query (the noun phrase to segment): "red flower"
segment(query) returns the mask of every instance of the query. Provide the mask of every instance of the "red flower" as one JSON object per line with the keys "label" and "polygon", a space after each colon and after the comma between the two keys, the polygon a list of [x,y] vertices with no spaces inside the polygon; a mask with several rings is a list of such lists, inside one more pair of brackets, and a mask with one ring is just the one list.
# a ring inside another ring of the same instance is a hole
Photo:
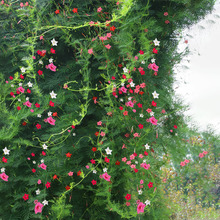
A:
{"label": "red flower", "polygon": [[137,106],[140,108],[142,108],[142,104],[138,103]]}
{"label": "red flower", "polygon": [[153,187],[153,182],[149,182],[148,187],[151,188]]}
{"label": "red flower", "polygon": [[82,172],[80,171],[78,171],[77,174],[77,176],[80,176]]}
{"label": "red flower", "polygon": [[123,107],[121,106],[118,108],[121,110],[123,110]]}
{"label": "red flower", "polygon": [[23,198],[25,201],[29,199],[29,194],[24,194]]}
{"label": "red flower", "polygon": [[106,157],[105,158],[105,162],[109,163],[110,161],[110,159]]}
{"label": "red flower", "polygon": [[34,174],[36,171],[36,169],[33,168],[32,171]]}
{"label": "red flower", "polygon": [[121,68],[122,68],[122,64],[118,64],[118,67]]}
{"label": "red flower", "polygon": [[99,132],[95,132],[95,136],[98,136],[99,134]]}
{"label": "red flower", "polygon": [[113,31],[114,32],[116,28],[113,26],[111,28],[110,26],[110,31]]}
{"label": "red flower", "polygon": [[96,185],[97,181],[93,180],[90,182],[94,185]]}
{"label": "red flower", "polygon": [[138,171],[139,170],[135,168],[134,170],[136,174]]}
{"label": "red flower", "polygon": [[73,13],[78,13],[78,8],[75,8],[71,11],[73,11]]}
{"label": "red flower", "polygon": [[43,151],[42,150],[42,155],[45,156],[47,154]]}
{"label": "red flower", "polygon": [[57,9],[55,12],[55,14],[59,14],[60,12],[61,11]]}
{"label": "red flower", "polygon": [[53,103],[50,99],[49,105],[53,107],[54,107],[54,101]]}
{"label": "red flower", "polygon": [[97,151],[97,149],[98,148],[94,147],[92,149],[93,152]]}
{"label": "red flower", "polygon": [[157,105],[157,103],[153,101],[152,102],[152,106],[156,107]]}
{"label": "red flower", "polygon": [[137,155],[138,154],[134,152],[133,154],[136,158]]}
{"label": "red flower", "polygon": [[12,92],[10,92],[10,95],[13,96],[15,94]]}
{"label": "red flower", "polygon": [[94,100],[95,100],[98,98],[96,97],[91,98]]}
{"label": "red flower", "polygon": [[13,80],[13,77],[11,76],[8,78],[11,80]]}
{"label": "red flower", "polygon": [[116,165],[120,165],[120,162],[117,160],[115,164]]}
{"label": "red flower", "polygon": [[27,89],[27,93],[31,93],[31,90],[29,89]]}
{"label": "red flower", "polygon": [[128,92],[133,93],[133,90],[131,89],[128,90],[130,91]]}
{"label": "red flower", "polygon": [[57,112],[55,112],[52,114],[55,118],[57,116]]}
{"label": "red flower", "polygon": [[41,125],[39,124],[36,125],[37,129],[41,129]]}
{"label": "red flower", "polygon": [[172,126],[175,128],[173,129],[177,129],[177,125]]}
{"label": "red flower", "polygon": [[22,124],[24,126],[28,123],[24,121]]}
{"label": "red flower", "polygon": [[112,80],[115,80],[115,78],[116,77],[112,76]]}
{"label": "red flower", "polygon": [[123,112],[124,116],[128,115],[128,111],[125,111]]}
{"label": "red flower", "polygon": [[145,75],[145,71],[143,70],[140,71],[141,75]]}
{"label": "red flower", "polygon": [[140,50],[139,52],[142,56],[144,53],[144,51]]}
{"label": "red flower", "polygon": [[70,158],[72,154],[70,154],[69,151],[66,155],[66,157],[69,157]]}
{"label": "red flower", "polygon": [[51,186],[50,185],[51,183],[47,181],[46,185],[45,183],[46,188],[50,188]]}
{"label": "red flower", "polygon": [[52,47],[50,50],[51,53],[55,54],[55,51]]}
{"label": "red flower", "polygon": [[95,164],[95,160],[93,159],[92,159],[89,161],[93,164]]}
{"label": "red flower", "polygon": [[38,74],[41,75],[43,74],[43,71],[42,70],[38,70]]}
{"label": "red flower", "polygon": [[24,77],[21,73],[20,78],[23,79],[24,79]]}
{"label": "red flower", "polygon": [[32,154],[30,155],[34,157],[36,155],[34,153],[30,153]]}
{"label": "red flower", "polygon": [[57,175],[54,175],[53,178],[54,180],[58,178]]}
{"label": "red flower", "polygon": [[131,199],[131,194],[127,194],[125,197],[127,201]]}
{"label": "red flower", "polygon": [[126,79],[126,75],[123,74],[122,77],[124,79]]}
{"label": "red flower", "polygon": [[140,91],[139,94],[142,95],[145,93],[142,91]]}
{"label": "red flower", "polygon": [[71,187],[67,185],[65,188],[67,189],[65,190],[69,190],[70,188]]}
{"label": "red flower", "polygon": [[145,151],[144,153],[147,157],[148,156],[148,152]]}
{"label": "red flower", "polygon": [[17,110],[21,110],[21,107],[19,106],[18,105]]}
{"label": "red flower", "polygon": [[7,160],[4,156],[2,159],[2,162],[7,163]]}
{"label": "red flower", "polygon": [[38,108],[40,108],[40,105],[37,103],[34,105]]}
{"label": "red flower", "polygon": [[143,125],[141,124],[138,125],[139,129],[143,129]]}
{"label": "red flower", "polygon": [[157,55],[158,52],[159,51],[154,48],[153,49],[153,53],[156,53]]}

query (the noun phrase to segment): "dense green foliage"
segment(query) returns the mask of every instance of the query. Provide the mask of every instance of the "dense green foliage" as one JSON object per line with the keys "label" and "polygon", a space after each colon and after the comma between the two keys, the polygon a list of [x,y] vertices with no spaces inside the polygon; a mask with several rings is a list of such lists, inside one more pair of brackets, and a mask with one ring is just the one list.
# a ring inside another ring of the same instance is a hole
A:
{"label": "dense green foliage", "polygon": [[[122,0],[118,2],[113,0],[100,1],[96,0],[53,1],[33,0],[26,5],[18,1],[3,1],[0,5],[1,30],[0,37],[0,81],[1,85],[0,100],[1,117],[0,124],[0,147],[10,149],[10,154],[3,153],[1,157],[1,168],[5,168],[5,173],[9,176],[7,181],[0,180],[0,213],[2,219],[128,219],[169,219],[173,211],[167,208],[168,199],[164,193],[164,185],[161,179],[161,167],[167,163],[161,157],[168,153],[174,167],[179,170],[181,161],[190,153],[197,159],[199,150],[185,145],[182,139],[187,139],[191,133],[183,118],[184,107],[180,101],[174,101],[173,80],[173,68],[187,52],[179,54],[176,49],[182,29],[196,22],[212,10],[215,0],[169,0],[165,1],[143,0]],[[150,200],[150,205],[146,205],[143,212],[137,213],[138,199],[142,204],[146,200]],[[42,212],[35,213],[36,202],[48,201],[48,205],[44,205]],[[133,166],[122,160],[122,158],[130,159]],[[150,164],[150,168],[145,168],[139,164]],[[24,194],[30,195],[27,200],[23,199]],[[131,199],[127,201],[125,196],[131,194]],[[147,185],[153,182],[153,188]],[[157,66],[151,67],[155,61]],[[157,37],[159,44],[155,43]],[[152,62],[153,57],[157,60]],[[194,172],[193,167],[189,170]]]}

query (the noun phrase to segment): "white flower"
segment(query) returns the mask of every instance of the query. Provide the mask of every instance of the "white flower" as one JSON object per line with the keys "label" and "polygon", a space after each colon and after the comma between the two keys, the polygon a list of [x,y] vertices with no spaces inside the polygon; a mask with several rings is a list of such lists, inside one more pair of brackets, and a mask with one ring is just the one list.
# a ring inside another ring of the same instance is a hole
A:
{"label": "white flower", "polygon": [[150,62],[155,63],[156,59],[155,60],[154,58],[150,60],[152,61]]}
{"label": "white flower", "polygon": [[131,87],[135,87],[135,85],[132,81],[130,84]]}
{"label": "white flower", "polygon": [[148,200],[146,200],[145,203],[146,205],[150,205],[150,201]]}
{"label": "white flower", "polygon": [[6,149],[8,148],[6,146],[3,150],[3,151],[5,155],[9,155],[10,150]]}
{"label": "white flower", "polygon": [[57,42],[54,38],[51,40],[52,46],[57,46],[58,40]]}
{"label": "white flower", "polygon": [[19,103],[21,100],[22,99],[18,99]]}
{"label": "white flower", "polygon": [[159,96],[159,94],[155,91],[152,93],[153,97],[154,98],[158,98]]}
{"label": "white flower", "polygon": [[40,194],[40,190],[38,190],[40,189],[36,190],[36,195],[39,195]]}
{"label": "white flower", "polygon": [[48,146],[45,144],[42,145],[43,149],[47,149]]}
{"label": "white flower", "polygon": [[142,189],[138,190],[138,194],[141,195],[142,194],[142,190],[140,190]]}
{"label": "white flower", "polygon": [[1,168],[1,172],[4,173],[5,172],[5,168]]}
{"label": "white flower", "polygon": [[73,136],[76,136],[76,133],[73,133]]}
{"label": "white flower", "polygon": [[121,83],[121,86],[124,86],[125,83],[123,83],[125,82]]}
{"label": "white flower", "polygon": [[27,70],[23,67],[21,69],[22,74],[23,73]]}
{"label": "white flower", "polygon": [[143,163],[146,163],[146,159],[145,160],[144,158]]}
{"label": "white flower", "polygon": [[19,83],[19,86],[22,86],[22,83]]}
{"label": "white flower", "polygon": [[43,61],[41,60],[39,60],[39,64],[43,64]]}
{"label": "white flower", "polygon": [[139,114],[141,115],[139,116],[143,118],[143,114]]}
{"label": "white flower", "polygon": [[107,172],[107,168],[104,168],[103,171],[104,173]]}
{"label": "white flower", "polygon": [[48,116],[52,116],[52,112],[50,110],[48,113]]}
{"label": "white flower", "polygon": [[55,94],[53,90],[50,94],[51,98],[56,98],[57,94],[56,93]]}
{"label": "white flower", "polygon": [[49,63],[52,63],[53,61],[53,59],[51,57],[49,60]]}
{"label": "white flower", "polygon": [[127,73],[128,71],[128,70],[125,66],[123,69],[124,73]]}
{"label": "white flower", "polygon": [[29,97],[26,97],[27,102],[29,99]]}
{"label": "white flower", "polygon": [[106,153],[107,154],[111,154],[112,150],[109,149],[109,147],[105,149]]}
{"label": "white flower", "polygon": [[44,163],[44,159],[43,160],[42,158],[41,163]]}
{"label": "white flower", "polygon": [[175,136],[178,136],[178,133],[175,133]]}
{"label": "white flower", "polygon": [[123,99],[121,97],[120,102],[123,102]]}
{"label": "white flower", "polygon": [[37,114],[37,117],[41,118],[41,114]]}
{"label": "white flower", "polygon": [[94,169],[93,172],[95,174],[98,172]]}
{"label": "white flower", "polygon": [[146,149],[149,149],[150,147],[147,143],[145,146]]}
{"label": "white flower", "polygon": [[141,64],[145,64],[145,61],[141,61]]}
{"label": "white flower", "polygon": [[154,116],[154,112],[152,110],[150,113],[150,116]]}
{"label": "white flower", "polygon": [[135,161],[135,164],[138,164],[138,161]]}
{"label": "white flower", "polygon": [[36,164],[36,161],[33,161],[33,164]]}
{"label": "white flower", "polygon": [[13,83],[12,85],[11,83],[11,87],[14,87]]}
{"label": "white flower", "polygon": [[28,87],[32,87],[33,84],[29,81],[28,84],[27,82]]}
{"label": "white flower", "polygon": [[155,46],[159,46],[160,43],[161,42],[157,40],[157,38],[153,41]]}
{"label": "white flower", "polygon": [[132,98],[133,97],[129,97],[128,100],[130,101]]}
{"label": "white flower", "polygon": [[46,205],[48,205],[48,201],[46,200],[45,200],[41,203],[45,206]]}

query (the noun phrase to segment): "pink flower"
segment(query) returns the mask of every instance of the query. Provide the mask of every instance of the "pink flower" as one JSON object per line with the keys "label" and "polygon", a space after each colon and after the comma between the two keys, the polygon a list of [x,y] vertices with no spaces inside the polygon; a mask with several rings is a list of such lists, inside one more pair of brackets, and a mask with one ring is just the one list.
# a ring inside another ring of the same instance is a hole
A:
{"label": "pink flower", "polygon": [[105,45],[106,48],[109,49],[112,47],[108,44],[109,45]]}
{"label": "pink flower", "polygon": [[0,176],[1,179],[5,181],[8,181],[8,177],[10,177],[4,173],[1,173]]}
{"label": "pink flower", "polygon": [[200,158],[204,157],[204,155],[205,154],[201,153],[199,155]]}
{"label": "pink flower", "polygon": [[89,169],[89,165],[86,165],[86,168]]}
{"label": "pink flower", "polygon": [[159,66],[158,66],[154,63],[151,64],[151,69],[155,71],[158,71]]}
{"label": "pink flower", "polygon": [[189,163],[189,160],[185,159],[185,161],[184,161],[186,164]]}
{"label": "pink flower", "polygon": [[42,209],[44,205],[39,202],[37,202],[35,206],[35,214],[43,212],[42,211]]}
{"label": "pink flower", "polygon": [[134,133],[134,137],[139,137],[139,133]]}
{"label": "pink flower", "polygon": [[47,122],[51,124],[51,125],[55,125],[55,121],[57,120],[53,119],[51,116],[44,121]]}
{"label": "pink flower", "polygon": [[207,151],[203,151],[203,153],[205,156],[208,152]]}
{"label": "pink flower", "polygon": [[150,164],[142,163],[140,166],[147,170],[150,168]]}
{"label": "pink flower", "polygon": [[137,165],[133,164],[129,167],[134,168],[136,168],[136,166]]}
{"label": "pink flower", "polygon": [[140,184],[143,184],[145,182],[142,180],[140,180]]}
{"label": "pink flower", "polygon": [[101,126],[102,124],[102,122],[100,121],[96,123],[98,124],[97,125]]}
{"label": "pink flower", "polygon": [[127,161],[127,163],[125,164],[130,165],[131,163],[131,161]]}
{"label": "pink flower", "polygon": [[152,118],[149,118],[150,123],[154,124],[152,125],[157,125],[157,123],[158,119],[157,121],[154,117],[150,117]]}
{"label": "pink flower", "polygon": [[44,39],[43,38],[43,36],[40,36],[40,40]]}
{"label": "pink flower", "polygon": [[170,23],[169,20],[166,20],[165,22],[166,24]]}
{"label": "pink flower", "polygon": [[37,183],[40,184],[41,184],[41,180],[39,179]]}
{"label": "pink flower", "polygon": [[18,87],[17,90],[18,91],[22,93],[24,93],[25,89],[22,87]]}
{"label": "pink flower", "polygon": [[136,159],[134,158],[136,157],[132,154],[131,156],[130,154],[130,160]]}
{"label": "pink flower", "polygon": [[20,7],[24,7],[24,5],[21,1],[20,6]]}
{"label": "pink flower", "polygon": [[125,157],[121,159],[123,160],[121,161],[126,162],[127,160],[127,158]]}
{"label": "pink flower", "polygon": [[164,16],[168,16],[168,12],[164,12]]}
{"label": "pink flower", "polygon": [[123,93],[127,93],[127,90],[124,86],[120,88]]}
{"label": "pink flower", "polygon": [[137,212],[139,215],[140,212],[144,213],[144,209],[146,205],[144,203],[140,202],[139,201],[137,208]]}
{"label": "pink flower", "polygon": [[130,206],[130,202],[126,202],[126,205],[129,206]]}
{"label": "pink flower", "polygon": [[139,158],[143,158],[143,155],[141,154],[139,154]]}
{"label": "pink flower", "polygon": [[46,168],[47,166],[43,163],[39,165],[39,167],[45,170],[46,170]]}
{"label": "pink flower", "polygon": [[56,68],[58,68],[52,63],[51,63],[47,65],[50,70],[56,72]]}
{"label": "pink flower", "polygon": [[104,134],[106,133],[102,132],[100,134],[102,137],[106,135]]}
{"label": "pink flower", "polygon": [[73,176],[73,172],[71,170],[68,174],[69,176]]}
{"label": "pink flower", "polygon": [[165,113],[165,111],[166,110],[162,109],[161,113]]}
{"label": "pink flower", "polygon": [[[90,26],[91,26],[95,23],[92,21],[89,22]],[[91,49],[90,48],[90,50],[91,50]],[[89,51],[88,52],[89,54]],[[93,52],[92,51],[92,53],[93,53]]]}
{"label": "pink flower", "polygon": [[146,111],[149,113],[153,110],[148,108]]}
{"label": "pink flower", "polygon": [[185,166],[185,162],[181,162],[180,164],[182,167]]}
{"label": "pink flower", "polygon": [[93,49],[92,48],[88,50],[89,55],[90,54],[93,54]]}
{"label": "pink flower", "polygon": [[28,106],[26,107],[31,107],[32,103],[31,103],[28,101],[27,101],[24,103],[22,104]]}
{"label": "pink flower", "polygon": [[102,173],[102,177],[107,181],[110,181],[111,176],[107,174],[107,172],[103,174]]}
{"label": "pink flower", "polygon": [[101,12],[102,10],[102,8],[100,6],[97,10],[97,12]]}
{"label": "pink flower", "polygon": [[111,33],[107,33],[107,38],[111,38],[112,34]]}

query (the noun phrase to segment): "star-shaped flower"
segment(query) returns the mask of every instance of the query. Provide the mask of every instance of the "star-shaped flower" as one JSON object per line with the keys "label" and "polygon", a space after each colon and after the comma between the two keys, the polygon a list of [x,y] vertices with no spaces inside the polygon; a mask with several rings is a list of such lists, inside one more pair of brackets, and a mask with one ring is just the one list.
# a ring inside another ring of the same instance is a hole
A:
{"label": "star-shaped flower", "polygon": [[105,149],[106,153],[107,154],[111,154],[112,150],[109,149],[109,147]]}
{"label": "star-shaped flower", "polygon": [[36,190],[36,195],[39,195],[40,194],[40,190],[38,190],[40,189]]}
{"label": "star-shaped flower", "polygon": [[45,144],[42,145],[43,149],[47,149],[48,146]]}
{"label": "star-shaped flower", "polygon": [[150,201],[148,200],[146,200],[145,203],[146,205],[150,205]]}
{"label": "star-shaped flower", "polygon": [[41,118],[41,114],[38,114],[37,117]]}
{"label": "star-shaped flower", "polygon": [[153,63],[155,63],[156,59],[152,58],[151,61]]}
{"label": "star-shaped flower", "polygon": [[22,74],[23,73],[27,70],[23,67],[21,69]]}
{"label": "star-shaped flower", "polygon": [[153,97],[154,98],[158,98],[159,96],[159,94],[155,91],[152,93]]}
{"label": "star-shaped flower", "polygon": [[52,112],[50,110],[48,113],[48,116],[52,116]]}
{"label": "star-shaped flower", "polygon": [[144,192],[141,190],[142,189],[138,190],[138,194],[140,195]]}
{"label": "star-shaped flower", "polygon": [[127,73],[128,71],[128,70],[125,66],[123,69],[124,73]]}
{"label": "star-shaped flower", "polygon": [[33,84],[29,81],[28,84],[27,82],[28,87],[32,87]]}
{"label": "star-shaped flower", "polygon": [[49,63],[53,63],[53,59],[51,57],[49,60]]}
{"label": "star-shaped flower", "polygon": [[130,85],[131,87],[135,87],[135,83],[131,82]]}
{"label": "star-shaped flower", "polygon": [[48,201],[46,200],[45,200],[41,203],[45,206],[46,205],[48,205]]}
{"label": "star-shaped flower", "polygon": [[5,168],[1,168],[1,172],[4,173],[5,172]]}
{"label": "star-shaped flower", "polygon": [[107,172],[107,168],[104,168],[103,171],[104,173]]}
{"label": "star-shaped flower", "polygon": [[5,155],[9,155],[10,150],[6,149],[8,148],[6,146],[3,150],[3,151]]}
{"label": "star-shaped flower", "polygon": [[155,46],[159,46],[160,43],[161,42],[157,40],[157,38],[153,41]]}
{"label": "star-shaped flower", "polygon": [[93,172],[95,174],[98,172],[94,169]]}
{"label": "star-shaped flower", "polygon": [[57,46],[58,40],[57,42],[54,38],[51,40],[52,46]]}
{"label": "star-shaped flower", "polygon": [[149,149],[150,147],[147,143],[145,146],[146,149]]}
{"label": "star-shaped flower", "polygon": [[57,94],[56,93],[55,94],[53,90],[50,94],[51,98],[56,98]]}

